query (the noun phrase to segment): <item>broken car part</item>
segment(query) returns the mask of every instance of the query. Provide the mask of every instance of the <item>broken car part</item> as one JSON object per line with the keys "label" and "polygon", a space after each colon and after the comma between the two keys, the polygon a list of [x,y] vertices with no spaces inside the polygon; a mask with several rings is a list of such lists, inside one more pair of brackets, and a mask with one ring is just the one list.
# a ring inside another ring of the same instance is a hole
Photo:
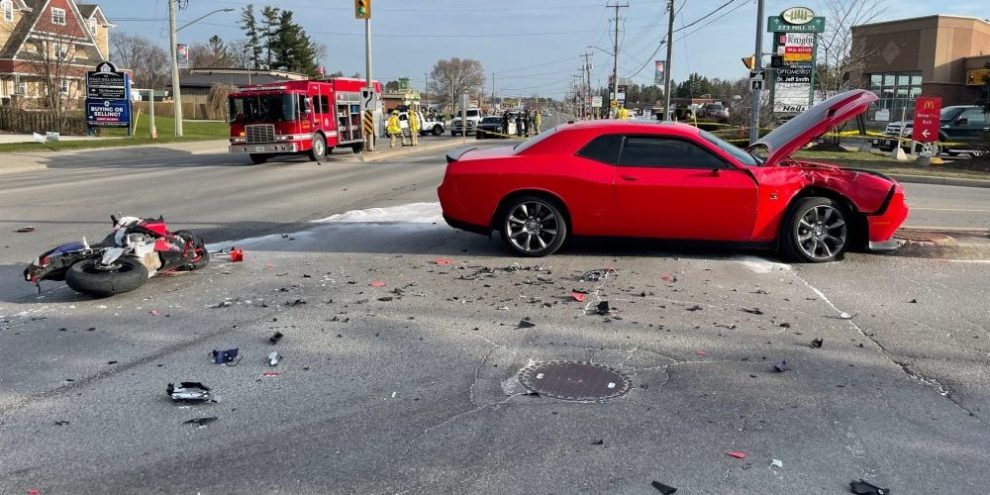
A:
{"label": "broken car part", "polygon": [[889,488],[881,488],[874,485],[861,479],[857,481],[850,481],[850,491],[857,495],[889,495],[891,492]]}
{"label": "broken car part", "polygon": [[199,417],[201,418],[196,418],[185,421],[184,424],[191,424],[196,425],[201,428],[206,426],[208,424],[218,420],[218,417]]}
{"label": "broken car part", "polygon": [[213,350],[212,353],[213,362],[216,364],[229,364],[235,362],[238,356],[239,351],[238,347],[226,350]]}
{"label": "broken car part", "polygon": [[198,403],[202,402],[215,401],[210,389],[201,383],[197,382],[181,382],[177,388],[172,382],[167,385],[166,393],[170,396],[173,401]]}
{"label": "broken car part", "polygon": [[670,486],[660,482],[654,480],[650,485],[664,495],[670,495],[676,492],[677,488]]}
{"label": "broken car part", "polygon": [[271,352],[268,356],[267,361],[269,366],[273,367],[278,365],[281,360],[281,355],[276,352]]}

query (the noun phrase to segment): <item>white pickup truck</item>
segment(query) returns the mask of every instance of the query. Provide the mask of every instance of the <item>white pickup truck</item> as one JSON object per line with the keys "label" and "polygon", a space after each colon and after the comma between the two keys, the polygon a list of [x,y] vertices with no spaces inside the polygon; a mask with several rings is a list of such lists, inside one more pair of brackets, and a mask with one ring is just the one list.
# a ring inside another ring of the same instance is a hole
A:
{"label": "white pickup truck", "polygon": [[466,119],[467,121],[466,125],[461,122],[461,113],[457,111],[451,124],[451,136],[462,134],[471,135],[475,134],[477,128],[482,119],[482,117],[480,109],[476,107],[470,107],[465,110]]}

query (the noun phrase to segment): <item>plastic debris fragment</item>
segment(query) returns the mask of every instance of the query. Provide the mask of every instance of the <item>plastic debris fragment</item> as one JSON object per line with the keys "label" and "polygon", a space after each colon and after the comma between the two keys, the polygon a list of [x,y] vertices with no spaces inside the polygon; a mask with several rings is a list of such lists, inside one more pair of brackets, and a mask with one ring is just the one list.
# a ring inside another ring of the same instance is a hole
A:
{"label": "plastic debris fragment", "polygon": [[212,352],[213,362],[216,364],[227,364],[234,363],[238,360],[239,348],[231,348],[233,349],[221,350],[213,350]]}
{"label": "plastic debris fragment", "polygon": [[891,492],[889,488],[881,488],[874,485],[861,479],[857,481],[850,481],[850,491],[857,495],[889,495]]}
{"label": "plastic debris fragment", "polygon": [[382,281],[371,281],[369,285],[372,287],[378,288],[385,287],[386,283]]}
{"label": "plastic debris fragment", "polygon": [[29,226],[21,228],[20,228],[15,231],[18,233],[30,233],[35,231],[36,230],[34,226]]}
{"label": "plastic debris fragment", "polygon": [[535,327],[535,323],[534,323],[527,318],[527,319],[520,320],[520,321],[517,328],[530,328]]}
{"label": "plastic debris fragment", "polygon": [[842,312],[839,316],[840,319],[845,319],[847,320],[852,318],[854,316],[846,312]]}
{"label": "plastic debris fragment", "polygon": [[200,428],[204,428],[208,424],[218,420],[218,417],[201,417],[199,418],[195,418],[185,421],[184,424],[190,424],[198,426]]}
{"label": "plastic debris fragment", "polygon": [[791,368],[787,362],[786,359],[775,364],[773,368],[777,373],[789,371]]}
{"label": "plastic debris fragment", "polygon": [[677,490],[677,488],[670,486],[660,482],[654,480],[650,485],[664,495],[669,495],[674,494]]}
{"label": "plastic debris fragment", "polygon": [[760,315],[764,314],[760,309],[756,308],[742,308],[742,312],[743,311],[747,313],[756,315]]}
{"label": "plastic debris fragment", "polygon": [[229,250],[230,262],[242,262],[244,257],[244,253],[242,248],[234,247]]}
{"label": "plastic debris fragment", "polygon": [[608,301],[600,301],[596,307],[595,312],[600,315],[607,315],[610,311],[610,307]]}
{"label": "plastic debris fragment", "polygon": [[276,344],[285,336],[280,332],[275,332],[269,339],[270,344]]}
{"label": "plastic debris fragment", "polygon": [[814,348],[821,348],[823,345],[823,339],[821,338],[816,338],[811,341],[811,347]]}
{"label": "plastic debris fragment", "polygon": [[770,466],[775,467],[782,468],[783,466],[783,464],[781,460],[776,459],[772,459]]}
{"label": "plastic debris fragment", "polygon": [[267,362],[268,360],[268,365],[273,367],[278,365],[282,358],[280,354],[276,352],[272,352],[268,355]]}
{"label": "plastic debris fragment", "polygon": [[201,402],[215,401],[209,388],[198,382],[181,382],[177,388],[173,383],[168,383],[166,391],[173,401],[198,403]]}
{"label": "plastic debris fragment", "polygon": [[745,459],[747,456],[744,452],[740,451],[730,451],[725,453],[727,454],[725,455],[738,459]]}
{"label": "plastic debris fragment", "polygon": [[573,291],[572,291],[570,295],[575,301],[580,302],[584,302],[585,300],[585,294],[579,292]]}
{"label": "plastic debris fragment", "polygon": [[452,262],[452,260],[445,258],[437,258],[435,262],[436,265],[443,266],[450,265]]}

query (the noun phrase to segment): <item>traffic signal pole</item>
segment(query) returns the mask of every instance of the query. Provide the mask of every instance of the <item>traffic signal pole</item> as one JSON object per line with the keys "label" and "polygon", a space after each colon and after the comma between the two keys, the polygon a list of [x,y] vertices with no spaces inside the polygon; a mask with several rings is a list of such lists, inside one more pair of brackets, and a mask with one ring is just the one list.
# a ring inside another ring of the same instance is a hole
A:
{"label": "traffic signal pole", "polygon": [[[372,72],[372,58],[371,35],[371,25],[370,14],[365,20],[365,39],[366,61],[366,86],[374,92]],[[376,137],[376,132],[372,132],[371,135],[367,136],[365,149],[368,151],[374,151],[374,145]]]}

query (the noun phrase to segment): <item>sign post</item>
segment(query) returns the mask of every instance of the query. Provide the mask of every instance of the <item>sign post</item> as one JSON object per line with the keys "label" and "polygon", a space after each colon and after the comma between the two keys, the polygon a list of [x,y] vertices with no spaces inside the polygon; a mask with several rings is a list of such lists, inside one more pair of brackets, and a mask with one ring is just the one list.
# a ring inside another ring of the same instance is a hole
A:
{"label": "sign post", "polygon": [[129,138],[132,133],[131,126],[131,116],[130,81],[127,75],[118,71],[112,63],[104,61],[97,64],[96,70],[87,72],[86,83],[87,87],[86,114],[88,130],[91,135],[93,127],[127,127]]}

